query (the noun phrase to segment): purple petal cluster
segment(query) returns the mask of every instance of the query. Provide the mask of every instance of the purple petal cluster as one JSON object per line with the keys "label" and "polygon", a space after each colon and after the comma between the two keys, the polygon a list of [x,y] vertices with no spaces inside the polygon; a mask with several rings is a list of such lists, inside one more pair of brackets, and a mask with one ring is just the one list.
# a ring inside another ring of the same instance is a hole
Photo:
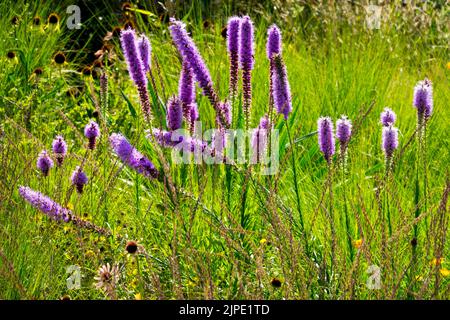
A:
{"label": "purple petal cluster", "polygon": [[59,135],[53,140],[52,145],[52,150],[56,157],[58,167],[59,166],[63,165],[63,161],[67,152],[67,145],[65,141],[61,135]]}
{"label": "purple petal cluster", "polygon": [[85,127],[84,129],[84,133],[85,137],[87,137],[89,141],[88,148],[92,150],[95,149],[96,141],[97,137],[101,136],[100,135],[100,131],[99,126],[95,121],[91,120]]}
{"label": "purple petal cluster", "polygon": [[147,79],[144,70],[145,70],[143,61],[141,59],[141,54],[138,47],[135,30],[131,28],[126,29],[121,31],[120,38],[121,46],[127,63],[129,74],[131,78],[137,87],[146,87],[147,83]]}
{"label": "purple petal cluster", "polygon": [[231,96],[233,97],[237,94],[237,90],[239,69],[239,55],[240,33],[240,26],[241,18],[237,17],[232,17],[228,20],[227,29],[227,47],[230,59],[230,78],[229,91]]}
{"label": "purple petal cluster", "polygon": [[78,165],[75,170],[73,172],[71,176],[71,181],[74,186],[76,186],[77,192],[81,194],[83,192],[83,188],[86,183],[87,185],[88,179],[87,175],[86,175],[82,170]]}
{"label": "purple petal cluster", "polygon": [[241,69],[246,70],[252,70],[254,65],[254,31],[253,24],[249,16],[245,16],[241,19],[240,26],[240,37],[239,56],[241,67]]}
{"label": "purple petal cluster", "polygon": [[39,192],[35,191],[28,187],[24,186],[19,186],[19,195],[23,198],[34,207],[48,216],[54,220],[67,222],[71,219],[72,213],[71,211],[63,207],[48,197],[44,195]]}
{"label": "purple petal cluster", "polygon": [[341,145],[347,145],[351,137],[352,131],[352,125],[350,120],[344,115],[341,118],[336,121],[336,136],[339,141]]}
{"label": "purple petal cluster", "polygon": [[383,127],[382,136],[382,143],[381,147],[385,154],[386,158],[390,159],[392,157],[393,153],[398,147],[398,129],[392,126],[386,126],[388,127]]}
{"label": "purple petal cluster", "polygon": [[280,54],[281,54],[282,49],[281,44],[281,33],[279,28],[274,24],[268,30],[267,46],[266,47],[267,55],[268,59],[270,59],[274,56]]}
{"label": "purple petal cluster", "polygon": [[419,117],[424,117],[425,121],[431,116],[433,109],[433,96],[432,83],[428,78],[418,82],[414,89],[414,98],[413,105],[417,110]]}
{"label": "purple petal cluster", "polygon": [[191,108],[191,104],[195,103],[195,84],[193,75],[188,63],[187,62],[183,62],[182,68],[179,81],[178,92],[179,99],[181,100],[183,108],[183,114],[188,121],[189,117],[189,113]]}
{"label": "purple petal cluster", "polygon": [[137,41],[138,51],[139,49],[140,58],[142,62],[143,71],[146,72],[150,71],[151,63],[151,45],[149,40],[145,35],[141,35]]}
{"label": "purple petal cluster", "polygon": [[220,102],[219,107],[219,111],[216,120],[219,125],[219,127],[224,128],[228,128],[231,126],[232,118],[231,106],[229,102],[225,101],[226,102]]}
{"label": "purple petal cluster", "polygon": [[319,147],[324,156],[328,163],[330,163],[331,159],[335,152],[335,143],[333,131],[333,123],[330,117],[321,117],[318,121],[318,139]]}
{"label": "purple petal cluster", "polygon": [[167,104],[167,114],[166,119],[167,127],[172,131],[176,130],[181,128],[183,117],[183,113],[182,106],[181,102],[179,98],[175,96],[172,96],[169,100]]}
{"label": "purple petal cluster", "polygon": [[39,155],[38,159],[37,160],[37,168],[41,171],[44,176],[48,176],[49,171],[54,165],[53,161],[49,156],[46,150],[43,150]]}
{"label": "purple petal cluster", "polygon": [[393,110],[389,109],[391,108],[386,107],[380,116],[380,120],[383,126],[389,126],[394,125],[394,124],[396,120],[396,115]]}
{"label": "purple petal cluster", "polygon": [[159,173],[151,161],[134,148],[122,134],[114,133],[110,136],[109,140],[113,150],[124,163],[139,173],[147,177],[157,178]]}
{"label": "purple petal cluster", "polygon": [[284,115],[285,119],[287,119],[289,114],[292,110],[292,101],[290,87],[288,80],[286,68],[280,54],[273,56],[274,69],[272,81],[273,91],[273,98],[275,107],[278,113]]}

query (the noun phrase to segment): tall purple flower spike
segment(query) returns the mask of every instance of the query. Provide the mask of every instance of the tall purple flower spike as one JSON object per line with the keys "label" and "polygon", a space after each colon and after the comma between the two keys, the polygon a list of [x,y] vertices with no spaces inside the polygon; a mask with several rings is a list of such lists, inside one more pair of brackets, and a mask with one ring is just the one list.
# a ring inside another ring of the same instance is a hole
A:
{"label": "tall purple flower spike", "polygon": [[386,126],[388,127],[383,127],[382,136],[382,143],[381,147],[384,152],[387,159],[391,158],[394,152],[398,147],[398,129],[392,126]]}
{"label": "tall purple flower spike", "polygon": [[52,145],[52,150],[55,155],[58,167],[62,165],[67,152],[67,145],[64,139],[61,135],[59,135],[53,140]]}
{"label": "tall purple flower spike", "polygon": [[141,54],[138,49],[138,45],[135,32],[132,28],[128,28],[121,31],[120,40],[122,49],[127,63],[129,74],[131,78],[135,84],[138,90],[140,102],[142,109],[147,121],[151,121],[151,108],[150,101],[147,89],[147,81],[144,64],[141,58]]}
{"label": "tall purple flower spike", "polygon": [[267,56],[269,60],[274,56],[280,54],[281,54],[282,49],[281,44],[281,32],[279,28],[274,24],[268,30],[267,47],[266,45]]}
{"label": "tall purple flower spike", "polygon": [[220,128],[229,128],[231,125],[232,119],[232,115],[231,106],[229,102],[220,102],[220,115],[217,116],[216,121],[219,125]]}
{"label": "tall purple flower spike", "polygon": [[344,115],[341,118],[336,121],[336,136],[340,142],[341,146],[347,145],[351,137],[352,131],[352,125],[350,120]]}
{"label": "tall purple flower spike", "polygon": [[425,78],[424,80],[418,82],[414,89],[414,98],[413,105],[417,110],[419,119],[423,117],[425,121],[430,118],[433,110],[433,95],[432,84],[429,79]]}
{"label": "tall purple flower spike", "polygon": [[89,143],[88,144],[88,148],[92,150],[95,149],[96,144],[96,140],[100,135],[100,131],[99,126],[95,121],[91,120],[85,127],[84,130],[84,134],[86,138],[88,138]]}
{"label": "tall purple flower spike", "polygon": [[87,174],[86,176],[85,171],[84,173],[78,165],[75,170],[73,172],[71,176],[71,180],[72,184],[76,187],[78,193],[83,193],[83,189],[85,184],[87,184],[88,180]]}
{"label": "tall purple flower spike", "polygon": [[243,72],[242,79],[243,77],[243,110],[245,118],[246,129],[250,128],[249,127],[249,121],[252,98],[251,73],[254,66],[254,37],[253,24],[249,16],[245,16],[241,19],[240,28],[240,40],[239,55],[241,68]]}
{"label": "tall purple flower spike", "polygon": [[39,192],[35,191],[28,187],[24,186],[19,186],[19,195],[34,207],[48,216],[54,220],[67,222],[71,219],[72,213],[71,211],[63,207],[48,197],[44,195]]}
{"label": "tall purple flower spike", "polygon": [[167,104],[167,114],[166,119],[167,127],[172,131],[176,130],[181,128],[183,117],[183,113],[182,106],[181,102],[179,98],[175,96],[172,96],[169,100]]}
{"label": "tall purple flower spike", "polygon": [[137,43],[143,68],[143,71],[146,72],[150,71],[151,63],[151,45],[149,40],[145,35],[141,35],[138,40]]}
{"label": "tall purple flower spike", "polygon": [[396,120],[396,115],[394,111],[387,107],[386,106],[380,116],[380,122],[381,122],[383,126],[387,126],[394,125]]}
{"label": "tall purple flower spike", "polygon": [[195,103],[195,84],[194,77],[188,63],[184,61],[182,65],[182,70],[180,76],[178,88],[178,96],[181,101],[183,108],[183,114],[186,120],[189,120],[189,114],[192,104]]}
{"label": "tall purple flower spike", "polygon": [[229,90],[231,97],[235,97],[237,93],[238,78],[239,66],[239,56],[240,34],[240,26],[241,18],[237,17],[232,17],[228,19],[227,28],[227,48],[230,59],[230,81]]}
{"label": "tall purple flower spike", "polygon": [[122,134],[113,133],[109,139],[112,149],[125,164],[139,173],[147,177],[157,178],[159,174],[157,170],[151,161],[134,148]]}
{"label": "tall purple flower spike", "polygon": [[38,159],[37,160],[37,165],[38,169],[42,172],[43,176],[48,176],[49,172],[49,171],[54,165],[53,161],[49,156],[46,150],[43,150],[39,155]]}
{"label": "tall purple flower spike", "polygon": [[335,143],[333,131],[333,123],[330,117],[321,117],[318,121],[318,139],[319,147],[321,151],[324,155],[324,157],[328,163],[331,163],[331,159],[335,152]]}
{"label": "tall purple flower spike", "polygon": [[287,120],[289,114],[292,110],[292,101],[290,87],[288,80],[286,68],[280,54],[273,56],[274,69],[272,81],[273,89],[273,96],[274,104],[276,109],[279,114],[283,114],[285,119]]}

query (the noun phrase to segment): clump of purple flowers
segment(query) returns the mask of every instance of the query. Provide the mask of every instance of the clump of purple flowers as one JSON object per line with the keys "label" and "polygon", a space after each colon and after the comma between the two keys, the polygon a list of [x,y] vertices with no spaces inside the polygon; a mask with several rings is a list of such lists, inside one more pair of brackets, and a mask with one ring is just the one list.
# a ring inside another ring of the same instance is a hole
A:
{"label": "clump of purple flowers", "polygon": [[237,92],[238,79],[239,65],[239,53],[240,31],[240,26],[241,18],[237,17],[232,17],[228,20],[227,27],[227,48],[230,59],[230,78],[229,91],[232,98],[236,96]]}
{"label": "clump of purple flowers", "polygon": [[147,177],[157,178],[159,174],[152,162],[129,143],[125,136],[117,133],[113,133],[109,139],[111,146],[113,150],[124,163],[139,173]]}
{"label": "clump of purple flowers", "polygon": [[386,107],[380,116],[380,120],[383,126],[387,126],[394,125],[396,120],[396,114],[390,108]]}
{"label": "clump of purple flowers", "polygon": [[38,159],[37,160],[37,167],[42,173],[44,177],[48,176],[49,172],[50,169],[54,166],[54,162],[53,161],[49,156],[46,150],[43,150],[39,155]]}
{"label": "clump of purple flowers", "polygon": [[433,109],[433,95],[432,84],[429,79],[426,78],[422,81],[418,82],[414,89],[414,97],[413,106],[417,109],[419,125],[422,122],[426,122],[430,117],[432,113]]}
{"label": "clump of purple flowers", "polygon": [[48,197],[44,195],[39,192],[35,191],[28,187],[24,186],[19,186],[19,192],[20,196],[28,202],[34,207],[48,216],[54,220],[67,222],[71,219],[72,213],[71,211],[63,207]]}
{"label": "clump of purple flowers", "polygon": [[167,104],[167,114],[166,119],[167,127],[172,131],[176,130],[181,128],[183,117],[182,105],[180,100],[177,96],[172,96],[169,100]]}
{"label": "clump of purple flowers", "polygon": [[76,187],[78,193],[83,193],[84,184],[85,185],[86,185],[88,181],[88,179],[87,175],[83,172],[81,167],[77,166],[75,170],[73,172],[71,176],[71,180],[72,184]]}
{"label": "clump of purple flowers", "polygon": [[56,159],[57,165],[60,166],[62,165],[67,152],[67,145],[65,141],[61,135],[59,135],[53,140],[52,145],[52,150],[55,155]]}
{"label": "clump of purple flowers", "polygon": [[249,16],[245,16],[241,19],[240,26],[240,40],[239,55],[241,68],[243,72],[242,76],[243,80],[243,109],[245,117],[246,129],[250,128],[249,127],[249,120],[252,98],[251,75],[252,70],[254,66],[254,35],[253,24]]}
{"label": "clump of purple flowers", "polygon": [[90,150],[94,150],[96,145],[96,141],[97,139],[100,135],[100,131],[99,126],[95,121],[92,120],[85,126],[84,130],[84,134],[86,138],[88,138],[89,144],[88,142],[88,147]]}
{"label": "clump of purple flowers", "polygon": [[321,117],[318,121],[318,141],[320,149],[324,156],[328,164],[331,164],[331,159],[335,152],[335,143],[333,131],[333,123],[330,117]]}
{"label": "clump of purple flowers", "polygon": [[272,80],[273,92],[273,101],[276,109],[279,114],[283,114],[285,119],[287,120],[289,114],[292,110],[292,101],[290,87],[288,80],[286,67],[279,53],[272,58],[274,67]]}

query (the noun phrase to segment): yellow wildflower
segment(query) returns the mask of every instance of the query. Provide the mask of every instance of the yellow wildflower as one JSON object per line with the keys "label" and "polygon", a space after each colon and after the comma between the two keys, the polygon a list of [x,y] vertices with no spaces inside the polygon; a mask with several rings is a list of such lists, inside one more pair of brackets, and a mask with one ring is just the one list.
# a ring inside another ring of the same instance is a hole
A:
{"label": "yellow wildflower", "polygon": [[359,249],[361,246],[363,241],[361,240],[363,239],[356,239],[358,240],[353,240],[353,246],[357,249]]}
{"label": "yellow wildflower", "polygon": [[444,277],[450,276],[450,270],[445,268],[441,268],[443,269],[440,269],[440,274]]}

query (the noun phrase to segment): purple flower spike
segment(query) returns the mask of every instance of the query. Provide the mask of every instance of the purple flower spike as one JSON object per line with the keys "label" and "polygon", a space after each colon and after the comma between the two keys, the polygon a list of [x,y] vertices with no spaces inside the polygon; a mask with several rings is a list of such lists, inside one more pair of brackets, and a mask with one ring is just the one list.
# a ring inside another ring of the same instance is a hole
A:
{"label": "purple flower spike", "polygon": [[194,130],[195,120],[196,122],[199,118],[199,115],[198,108],[196,103],[192,103],[190,107],[188,119],[189,123],[189,127],[191,134],[192,134]]}
{"label": "purple flower spike", "polygon": [[252,70],[254,65],[254,35],[253,24],[249,16],[245,16],[241,19],[240,28],[240,53],[239,55],[241,67],[244,70]]}
{"label": "purple flower spike", "polygon": [[174,43],[183,59],[189,66],[203,91],[203,94],[208,97],[211,103],[217,112],[219,100],[217,95],[214,89],[212,79],[208,69],[195,44],[186,31],[185,25],[183,22],[170,18],[170,33]]}
{"label": "purple flower spike", "polygon": [[67,145],[62,136],[60,135],[59,135],[53,140],[52,145],[52,150],[56,157],[57,165],[60,166],[63,164],[64,159],[67,152]]}
{"label": "purple flower spike", "polygon": [[109,139],[113,150],[124,163],[139,173],[147,177],[156,178],[158,177],[158,172],[151,161],[134,148],[122,134],[113,133]]}
{"label": "purple flower spike", "polygon": [[220,114],[217,116],[216,120],[219,125],[219,127],[224,128],[228,128],[231,126],[232,118],[231,106],[230,103],[225,101],[220,103]]}
{"label": "purple flower spike", "polygon": [[289,114],[292,110],[292,101],[290,87],[288,80],[286,68],[280,54],[273,57],[274,69],[272,81],[273,91],[273,98],[276,109],[279,114],[283,114],[285,119],[287,120]]}
{"label": "purple flower spike", "polygon": [[318,121],[318,141],[321,152],[323,153],[325,158],[330,165],[331,159],[335,152],[335,143],[333,131],[333,123],[330,117],[321,117]]}
{"label": "purple flower spike", "polygon": [[268,32],[267,47],[266,47],[268,59],[271,59],[274,55],[281,54],[282,49],[281,44],[281,33],[279,29],[276,25],[272,25],[268,30]]}
{"label": "purple flower spike", "polygon": [[98,125],[95,121],[91,120],[85,127],[84,132],[85,137],[87,137],[89,141],[88,148],[92,150],[95,148],[97,136],[98,138],[100,135],[100,130]]}
{"label": "purple flower spike", "polygon": [[383,127],[382,136],[382,149],[384,152],[387,159],[389,159],[392,157],[393,153],[398,147],[398,129],[392,126],[387,126],[389,127]]}
{"label": "purple flower spike", "polygon": [[390,108],[386,107],[380,116],[380,120],[383,126],[387,126],[394,125],[394,124],[396,120],[396,114]]}
{"label": "purple flower spike", "polygon": [[123,52],[127,63],[129,74],[133,81],[137,87],[146,86],[147,82],[147,79],[144,72],[144,65],[141,59],[141,55],[138,49],[137,41],[135,32],[132,28],[128,28],[121,31],[120,40]]}
{"label": "purple flower spike", "polygon": [[169,100],[167,104],[167,114],[166,119],[167,127],[172,131],[176,130],[181,128],[183,117],[181,101],[176,96],[172,96]]}
{"label": "purple flower spike", "polygon": [[240,25],[241,19],[238,17],[232,17],[228,20],[227,29],[227,47],[230,58],[230,86],[229,90],[232,97],[234,97],[237,93],[238,78],[239,66],[239,54],[240,32]]}
{"label": "purple flower spike", "polygon": [[258,126],[253,132],[251,144],[252,152],[252,163],[259,163],[261,159],[266,150],[267,146],[267,142],[269,126],[269,119],[267,115],[266,115],[261,118]]}
{"label": "purple flower spike", "polygon": [[23,198],[34,207],[48,216],[54,220],[68,222],[72,216],[72,212],[69,210],[64,208],[60,205],[48,197],[44,195],[39,192],[35,191],[28,187],[20,186],[19,191],[20,196]]}
{"label": "purple flower spike", "polygon": [[178,96],[182,103],[183,109],[183,114],[187,121],[189,119],[189,114],[191,106],[195,101],[195,84],[193,75],[188,63],[183,61],[182,70],[180,76],[178,91]]}
{"label": "purple flower spike", "polygon": [[424,117],[425,121],[428,120],[432,113],[433,109],[433,95],[432,84],[429,79],[426,78],[422,81],[418,82],[414,89],[414,98],[413,105],[417,110],[419,118]]}
{"label": "purple flower spike", "polygon": [[37,166],[44,176],[48,176],[49,171],[53,166],[54,165],[53,161],[49,156],[46,150],[43,150],[40,154],[37,160]]}
{"label": "purple flower spike", "polygon": [[82,170],[78,165],[75,170],[73,172],[71,177],[71,181],[74,186],[76,186],[77,192],[81,194],[83,192],[83,188],[86,183],[87,185],[88,179],[87,175],[82,171]]}
{"label": "purple flower spike", "polygon": [[144,72],[148,72],[150,70],[151,62],[151,45],[149,40],[145,35],[141,35],[138,40],[137,43]]}
{"label": "purple flower spike", "polygon": [[352,131],[352,125],[350,120],[344,115],[341,118],[337,120],[336,125],[336,136],[338,139],[341,145],[347,145],[351,137]]}

